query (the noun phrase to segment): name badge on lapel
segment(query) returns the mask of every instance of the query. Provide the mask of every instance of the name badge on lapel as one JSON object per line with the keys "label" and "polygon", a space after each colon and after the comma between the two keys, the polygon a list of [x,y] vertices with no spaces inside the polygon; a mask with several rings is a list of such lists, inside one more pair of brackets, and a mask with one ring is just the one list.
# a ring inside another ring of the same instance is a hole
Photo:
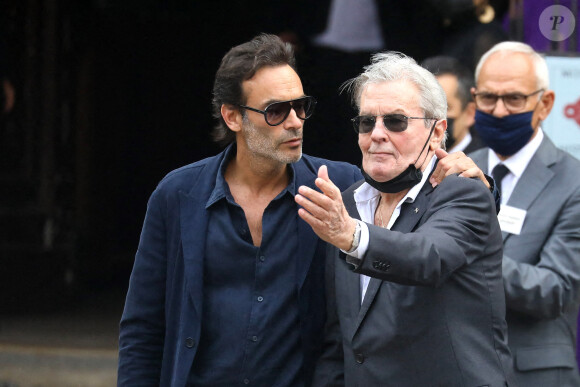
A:
{"label": "name badge on lapel", "polygon": [[498,218],[501,230],[512,234],[519,235],[521,231],[527,212],[527,211],[510,206],[506,205],[502,205],[499,213]]}

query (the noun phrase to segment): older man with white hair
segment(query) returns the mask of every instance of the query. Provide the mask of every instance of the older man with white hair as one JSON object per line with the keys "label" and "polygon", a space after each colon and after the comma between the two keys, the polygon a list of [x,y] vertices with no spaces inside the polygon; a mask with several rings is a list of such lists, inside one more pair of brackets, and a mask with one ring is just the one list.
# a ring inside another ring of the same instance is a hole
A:
{"label": "older man with white hair", "polygon": [[375,54],[371,65],[349,84],[359,114],[353,120],[363,158],[362,167],[364,178],[341,194],[323,166],[315,183],[321,192],[302,186],[295,200],[303,207],[298,213],[321,238],[333,245],[327,257],[327,283],[328,315],[325,330],[325,349],[316,369],[314,386],[477,386],[504,387],[511,384],[512,363],[506,335],[505,304],[501,271],[502,243],[493,197],[481,181],[451,175],[435,187],[426,182],[434,169],[445,138],[446,120],[446,101],[444,92],[433,75],[410,58],[398,53]]}
{"label": "older man with white hair", "polygon": [[556,148],[539,126],[549,116],[556,95],[549,87],[548,69],[545,60],[528,45],[518,42],[503,42],[491,48],[481,59],[476,69],[476,87],[472,91],[477,108],[475,119],[477,132],[489,148],[472,153],[473,160],[485,171],[491,171],[502,193],[500,223],[503,233],[503,275],[505,287],[509,341],[514,360],[518,385],[529,387],[580,387],[580,380],[575,353],[577,317],[580,300],[580,162],[565,152]]}

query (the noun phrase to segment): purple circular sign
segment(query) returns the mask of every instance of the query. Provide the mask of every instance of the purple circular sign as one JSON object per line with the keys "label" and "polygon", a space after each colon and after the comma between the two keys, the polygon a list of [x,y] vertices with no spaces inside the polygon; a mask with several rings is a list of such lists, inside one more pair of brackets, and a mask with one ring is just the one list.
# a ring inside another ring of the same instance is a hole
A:
{"label": "purple circular sign", "polygon": [[567,7],[560,5],[553,5],[546,8],[541,14],[539,18],[539,27],[542,34],[548,39],[552,41],[562,41],[568,38],[573,32],[575,28],[575,19],[573,13]]}

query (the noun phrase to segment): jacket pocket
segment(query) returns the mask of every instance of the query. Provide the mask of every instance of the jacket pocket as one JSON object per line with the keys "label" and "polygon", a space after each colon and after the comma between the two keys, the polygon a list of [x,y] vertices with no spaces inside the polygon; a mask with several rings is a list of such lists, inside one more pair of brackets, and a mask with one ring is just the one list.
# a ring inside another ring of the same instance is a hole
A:
{"label": "jacket pocket", "polygon": [[542,347],[521,348],[517,350],[515,357],[515,365],[517,370],[522,371],[526,371],[550,368],[574,368],[576,365],[576,360],[573,347],[569,345],[562,344],[560,345],[553,345]]}

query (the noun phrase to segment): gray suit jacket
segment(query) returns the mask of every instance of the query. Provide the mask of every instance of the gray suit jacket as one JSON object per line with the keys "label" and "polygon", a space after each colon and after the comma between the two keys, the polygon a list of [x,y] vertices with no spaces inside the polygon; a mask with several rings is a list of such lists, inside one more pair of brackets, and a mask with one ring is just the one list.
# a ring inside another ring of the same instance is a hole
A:
{"label": "gray suit jacket", "polygon": [[[504,296],[501,275],[501,234],[495,214],[494,200],[482,182],[450,175],[435,189],[426,183],[414,202],[403,204],[400,215],[391,231],[369,224],[370,243],[361,265],[354,271],[337,249],[330,246],[327,264],[327,288],[328,310],[324,352],[315,372],[315,386],[356,386],[365,387],[388,386],[404,387],[429,386],[506,386],[511,377],[511,357],[507,345]],[[342,194],[350,216],[360,219],[353,197],[353,191],[363,182],[359,182]],[[359,272],[372,277],[362,307],[360,301]]]}
{"label": "gray suit jacket", "polygon": [[[503,233],[504,248],[503,269],[507,309],[509,343],[515,363],[517,381],[520,386],[533,387],[549,387],[580,386],[575,353],[578,308],[580,300],[580,162],[568,154],[556,148],[548,138],[544,137],[543,141],[519,180],[507,204],[528,211],[520,235]],[[488,148],[470,154],[472,158],[485,173],[488,165]]]}

